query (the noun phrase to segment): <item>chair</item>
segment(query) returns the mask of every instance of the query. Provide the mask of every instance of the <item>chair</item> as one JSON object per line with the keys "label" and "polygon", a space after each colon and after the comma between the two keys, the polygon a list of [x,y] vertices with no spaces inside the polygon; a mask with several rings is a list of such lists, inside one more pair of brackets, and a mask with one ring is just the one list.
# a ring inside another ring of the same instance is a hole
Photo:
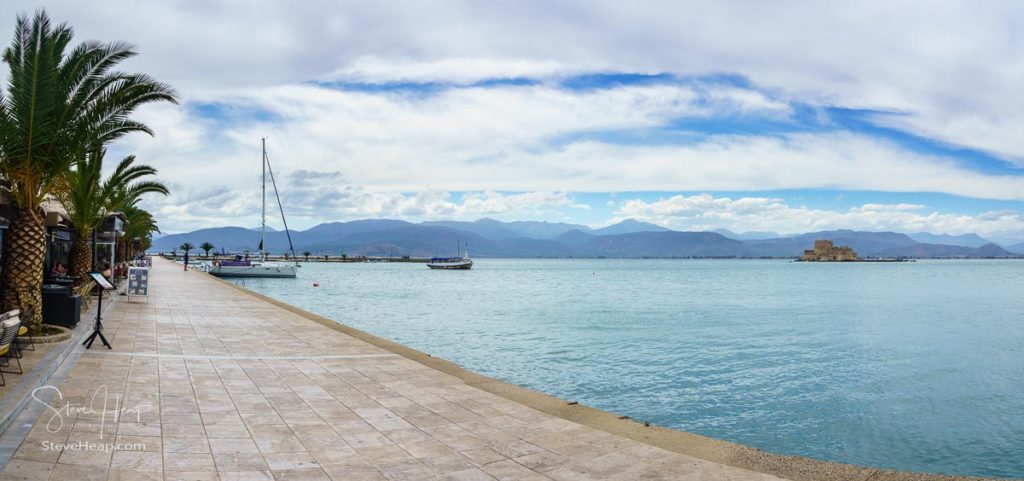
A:
{"label": "chair", "polygon": [[[15,316],[19,316],[22,312],[18,309],[14,309],[0,316],[0,321]],[[17,297],[17,304],[24,307],[23,296],[24,290],[17,290],[15,293]],[[32,318],[35,309],[42,306],[29,306],[27,312],[30,319]],[[27,327],[22,326],[20,331],[16,336],[20,336],[25,335],[28,331]],[[34,351],[34,341],[30,341],[31,350]],[[12,347],[18,349],[20,347],[20,343],[19,343]],[[20,348],[17,352],[20,359]],[[18,341],[16,337],[14,341]]]}
{"label": "chair", "polygon": [[[27,342],[27,348],[23,347],[24,342],[21,338],[28,333],[28,329],[26,326],[22,325],[17,333],[13,347],[16,351],[15,353],[18,358],[22,358],[21,351],[24,350],[35,351],[34,342],[30,338]],[[0,314],[0,321],[1,321],[20,316],[20,309],[13,309],[13,310]]]}
{"label": "chair", "polygon": [[[22,325],[19,314],[0,321],[0,326],[6,329],[8,328],[14,331],[11,341],[10,350],[6,355],[0,356],[0,367],[9,367],[9,359],[14,358],[18,366],[18,371],[13,373],[19,374],[23,374],[20,362],[22,355],[18,336],[25,334],[28,330],[26,326]],[[0,341],[2,341],[2,336],[0,336]]]}
{"label": "chair", "polygon": [[95,286],[91,283],[84,283],[79,286],[72,288],[73,294],[77,294],[81,300],[80,310],[86,310],[89,308],[91,300],[91,292]]}
{"label": "chair", "polygon": [[12,345],[21,327],[19,317],[12,317],[0,322],[0,358],[3,362],[2,368],[10,366],[10,359],[14,358],[18,367],[18,371],[5,371],[0,367],[0,386],[6,385],[3,373],[23,374],[19,358],[13,356]]}

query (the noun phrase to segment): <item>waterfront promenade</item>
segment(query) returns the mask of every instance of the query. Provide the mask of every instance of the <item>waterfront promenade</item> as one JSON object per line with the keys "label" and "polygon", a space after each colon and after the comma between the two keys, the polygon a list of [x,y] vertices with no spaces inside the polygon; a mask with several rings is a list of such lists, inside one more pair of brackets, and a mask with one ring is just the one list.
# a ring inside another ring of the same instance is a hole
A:
{"label": "waterfront promenade", "polygon": [[[512,480],[633,479],[773,480],[778,478],[683,455],[550,415],[467,384],[464,380],[348,335],[198,272],[185,272],[166,260],[155,261],[148,300],[126,303],[123,296],[105,314],[105,332],[115,349],[98,347],[80,354],[48,404],[37,419],[0,476],[4,480],[247,480],[298,479],[321,480],[395,479]],[[80,449],[89,445],[113,444],[113,449]]]}

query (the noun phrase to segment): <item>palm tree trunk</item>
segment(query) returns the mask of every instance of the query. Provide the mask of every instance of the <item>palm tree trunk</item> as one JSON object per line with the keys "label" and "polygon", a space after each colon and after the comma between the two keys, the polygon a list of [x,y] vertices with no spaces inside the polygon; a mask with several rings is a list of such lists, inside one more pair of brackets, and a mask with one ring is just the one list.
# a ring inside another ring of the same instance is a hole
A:
{"label": "palm tree trunk", "polygon": [[85,283],[89,282],[89,273],[92,267],[92,251],[88,234],[76,233],[76,238],[73,248],[70,268],[69,273],[73,276],[77,276],[75,282],[76,288]]}
{"label": "palm tree trunk", "polygon": [[4,244],[2,279],[3,289],[0,300],[5,310],[20,309],[23,322],[29,329],[30,333],[37,334],[41,332],[41,292],[46,245],[44,224],[42,219],[36,211],[30,208],[19,211],[7,234]]}

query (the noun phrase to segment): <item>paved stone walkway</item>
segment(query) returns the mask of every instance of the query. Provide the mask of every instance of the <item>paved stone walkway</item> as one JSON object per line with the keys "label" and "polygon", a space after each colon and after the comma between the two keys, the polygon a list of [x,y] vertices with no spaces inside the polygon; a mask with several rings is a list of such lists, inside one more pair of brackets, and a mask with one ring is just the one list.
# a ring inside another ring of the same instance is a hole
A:
{"label": "paved stone walkway", "polygon": [[468,385],[454,377],[358,340],[232,288],[195,271],[186,273],[167,261],[157,260],[151,279],[148,301],[118,302],[107,313],[104,326],[115,350],[94,347],[80,358],[40,418],[1,475],[1,480],[359,480],[363,479],[540,480],[636,480],[640,479],[773,480],[778,478],[688,457],[554,417]]}

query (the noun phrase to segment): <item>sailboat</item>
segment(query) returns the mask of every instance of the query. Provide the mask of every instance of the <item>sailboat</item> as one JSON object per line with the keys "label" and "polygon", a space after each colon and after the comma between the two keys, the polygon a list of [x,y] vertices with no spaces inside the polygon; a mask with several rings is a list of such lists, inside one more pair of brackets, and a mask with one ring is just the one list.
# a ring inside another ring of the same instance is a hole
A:
{"label": "sailboat", "polygon": [[293,264],[277,262],[268,260],[265,245],[266,223],[266,179],[269,171],[270,177],[288,240],[292,258],[296,257],[280,198],[266,151],[266,142],[264,137],[261,141],[262,151],[262,204],[259,249],[259,259],[254,261],[235,256],[235,260],[227,261],[216,261],[208,273],[220,277],[297,278],[297,270],[300,266],[297,261]]}

